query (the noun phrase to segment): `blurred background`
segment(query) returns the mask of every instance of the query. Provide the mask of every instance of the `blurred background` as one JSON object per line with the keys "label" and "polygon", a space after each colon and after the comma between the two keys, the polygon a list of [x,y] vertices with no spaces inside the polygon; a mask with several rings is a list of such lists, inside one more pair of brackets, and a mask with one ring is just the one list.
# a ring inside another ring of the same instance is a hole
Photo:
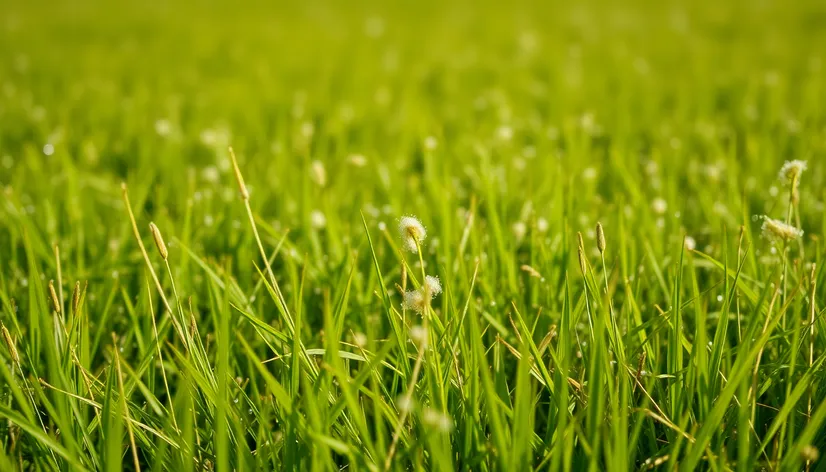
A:
{"label": "blurred background", "polygon": [[[662,227],[702,232],[742,223],[744,210],[726,205],[751,199],[750,215],[775,209],[765,198],[784,159],[823,159],[826,142],[823,102],[826,5],[819,1],[631,1],[567,2],[418,1],[388,2],[122,2],[58,1],[6,2],[0,9],[0,184],[15,187],[22,206],[45,216],[37,221],[52,238],[74,220],[93,220],[103,242],[111,240],[106,220],[122,219],[118,187],[121,179],[146,186],[148,216],[167,215],[174,226],[194,200],[196,231],[219,232],[234,228],[225,203],[234,198],[226,146],[235,145],[251,186],[259,192],[253,204],[276,228],[309,226],[311,209],[339,215],[344,225],[359,224],[359,208],[377,223],[382,208],[408,212],[445,200],[444,208],[467,206],[471,195],[489,193],[485,183],[494,182],[505,219],[518,220],[532,199],[546,218],[553,215],[545,203],[567,187],[580,194],[566,212],[606,213],[622,204],[647,207],[658,198],[686,208],[680,218],[667,217]],[[823,166],[812,166],[804,215],[822,210]]]}

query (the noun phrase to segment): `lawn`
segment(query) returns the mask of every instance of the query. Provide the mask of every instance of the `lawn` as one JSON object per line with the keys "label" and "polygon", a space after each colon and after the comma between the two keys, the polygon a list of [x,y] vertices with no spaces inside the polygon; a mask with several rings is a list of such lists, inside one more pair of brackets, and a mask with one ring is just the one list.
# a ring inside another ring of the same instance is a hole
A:
{"label": "lawn", "polygon": [[502,2],[482,0],[246,2],[35,0],[0,4],[0,471],[213,471],[294,470],[430,471],[826,470],[818,452],[826,449],[826,250],[826,3],[813,0]]}

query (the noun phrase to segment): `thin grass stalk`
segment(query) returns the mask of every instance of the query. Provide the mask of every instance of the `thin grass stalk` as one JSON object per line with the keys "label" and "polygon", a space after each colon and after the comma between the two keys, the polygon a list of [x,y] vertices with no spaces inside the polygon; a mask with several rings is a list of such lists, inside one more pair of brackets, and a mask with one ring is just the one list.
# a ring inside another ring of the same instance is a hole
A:
{"label": "thin grass stalk", "polygon": [[120,362],[120,358],[117,347],[117,340],[113,333],[113,350],[115,357],[115,363],[117,371],[118,379],[119,394],[123,403],[123,413],[126,420],[126,424],[131,447],[132,457],[135,469],[138,472],[141,470],[131,420],[129,412],[128,403],[125,396],[125,390],[123,384],[123,377]]}
{"label": "thin grass stalk", "polygon": [[[816,264],[813,262],[811,273],[810,311],[809,322],[809,347],[808,366],[811,371],[814,361],[815,326],[816,308],[816,301],[815,303],[817,281],[816,276]],[[811,422],[814,383],[810,383],[808,390],[807,411],[807,425],[810,420]],[[809,472],[812,462],[808,456],[805,465],[807,472]]]}

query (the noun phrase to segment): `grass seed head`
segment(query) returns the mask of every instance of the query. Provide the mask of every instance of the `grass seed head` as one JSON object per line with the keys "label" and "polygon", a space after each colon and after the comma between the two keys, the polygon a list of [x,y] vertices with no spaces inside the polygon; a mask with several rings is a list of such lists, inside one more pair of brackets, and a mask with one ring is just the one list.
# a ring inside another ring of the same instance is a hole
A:
{"label": "grass seed head", "polygon": [[418,251],[427,234],[425,228],[419,220],[412,216],[405,216],[400,219],[399,226],[399,231],[403,246],[407,250],[414,253]]}
{"label": "grass seed head", "polygon": [[526,264],[520,266],[520,269],[525,272],[528,273],[529,276],[537,278],[542,278],[542,277],[541,273],[531,266],[530,266]]}
{"label": "grass seed head", "polygon": [[431,297],[439,295],[442,291],[442,287],[439,278],[436,276],[432,276],[428,275],[425,279],[425,285],[427,292]]}
{"label": "grass seed head", "polygon": [[807,161],[799,160],[793,160],[791,161],[786,161],[782,167],[778,175],[779,179],[786,184],[796,186],[796,182],[799,180],[800,176],[807,168]]}
{"label": "grass seed head", "polygon": [[320,187],[325,187],[327,183],[327,174],[326,169],[323,163],[318,160],[314,160],[311,164],[311,176],[313,181]]}
{"label": "grass seed head", "polygon": [[56,313],[61,314],[61,308],[58,296],[54,286],[54,281],[50,279],[49,286],[49,292],[53,307]]}
{"label": "grass seed head", "polygon": [[777,242],[786,242],[797,239],[802,237],[804,233],[801,229],[795,227],[778,220],[773,219],[767,216],[763,216],[764,221],[762,227],[762,235],[769,240]]}
{"label": "grass seed head", "polygon": [[807,445],[802,448],[800,453],[802,459],[808,462],[813,462],[818,460],[819,456],[819,450],[815,446]]}
{"label": "grass seed head", "polygon": [[579,231],[577,234],[578,238],[578,247],[577,252],[578,256],[578,260],[582,274],[585,275],[587,271],[587,267],[584,249],[584,243],[582,235]]}
{"label": "grass seed head", "polygon": [[404,308],[414,311],[418,313],[422,313],[425,309],[427,303],[427,299],[421,290],[411,290],[404,293]]}
{"label": "grass seed head", "polygon": [[0,330],[7,345],[8,350],[11,357],[13,361],[19,365],[20,363],[19,355],[14,342],[8,330],[5,325],[0,322]]}
{"label": "grass seed head", "polygon": [[596,226],[596,230],[597,246],[600,253],[604,254],[606,247],[606,242],[604,232],[602,225],[598,222]]}
{"label": "grass seed head", "polygon": [[72,312],[75,316],[78,313],[80,301],[80,284],[77,280],[74,288],[72,296]]}
{"label": "grass seed head", "polygon": [[164,260],[168,260],[168,250],[161,233],[158,227],[152,221],[149,226],[151,232],[156,246],[159,252]]}

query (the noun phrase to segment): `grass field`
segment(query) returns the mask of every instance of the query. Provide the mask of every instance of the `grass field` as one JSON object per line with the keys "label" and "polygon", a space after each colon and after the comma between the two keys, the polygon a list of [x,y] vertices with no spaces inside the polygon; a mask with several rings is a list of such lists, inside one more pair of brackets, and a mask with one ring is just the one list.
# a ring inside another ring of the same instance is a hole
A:
{"label": "grass field", "polygon": [[819,1],[563,2],[246,2],[242,3],[37,1],[0,5],[0,419],[0,471],[440,470],[447,471],[826,470],[818,452],[826,447],[826,278],[824,253],[826,186],[826,5]]}

